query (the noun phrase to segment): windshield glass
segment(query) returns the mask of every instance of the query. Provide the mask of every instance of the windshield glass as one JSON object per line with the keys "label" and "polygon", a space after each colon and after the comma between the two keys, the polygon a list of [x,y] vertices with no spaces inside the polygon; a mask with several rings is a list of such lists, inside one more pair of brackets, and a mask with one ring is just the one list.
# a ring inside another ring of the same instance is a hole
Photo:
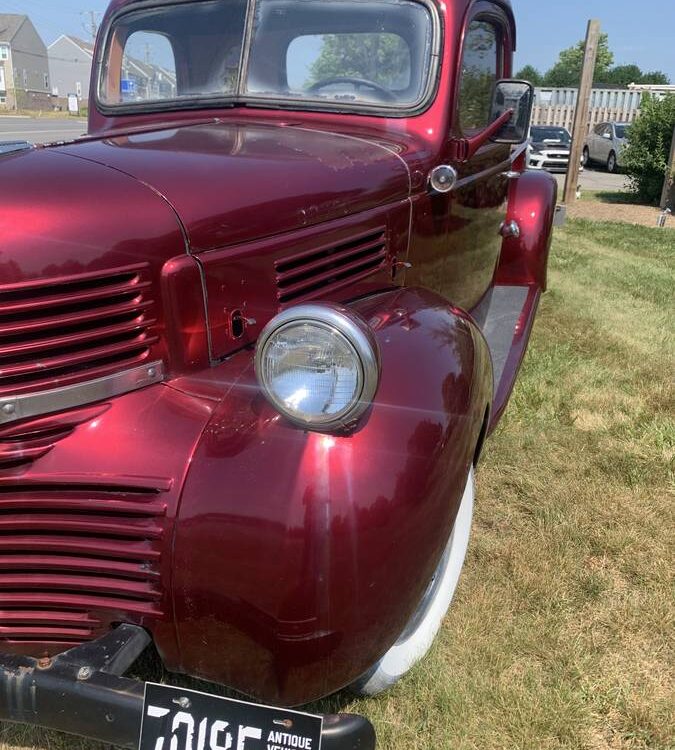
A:
{"label": "windshield glass", "polygon": [[620,139],[625,139],[627,136],[627,130],[628,126],[624,125],[615,125],[615,127],[616,137]]}
{"label": "windshield glass", "polygon": [[108,36],[98,95],[103,106],[143,109],[193,103],[197,106],[208,100],[227,103],[270,100],[310,107],[412,108],[427,98],[432,73],[434,29],[432,16],[427,6],[415,0],[248,0],[202,0],[128,12],[115,21]]}
{"label": "windshield glass", "polygon": [[531,137],[534,142],[555,144],[570,145],[571,141],[571,135],[565,128],[547,127],[536,126],[531,128]]}

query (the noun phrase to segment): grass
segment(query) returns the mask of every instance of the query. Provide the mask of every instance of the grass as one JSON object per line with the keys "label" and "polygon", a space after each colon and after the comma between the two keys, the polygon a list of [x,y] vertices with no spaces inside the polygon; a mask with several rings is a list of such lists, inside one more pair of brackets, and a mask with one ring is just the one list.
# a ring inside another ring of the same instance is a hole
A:
{"label": "grass", "polygon": [[[556,234],[551,261],[550,290],[544,297],[528,356],[507,414],[489,442],[478,475],[478,493],[474,534],[458,594],[431,656],[387,696],[363,701],[339,697],[318,706],[364,713],[376,724],[381,750],[638,750],[675,749],[675,652],[673,468],[675,434],[673,307],[675,236],[671,231],[572,220]],[[29,729],[5,727],[0,733],[0,749],[91,750],[99,746]]]}

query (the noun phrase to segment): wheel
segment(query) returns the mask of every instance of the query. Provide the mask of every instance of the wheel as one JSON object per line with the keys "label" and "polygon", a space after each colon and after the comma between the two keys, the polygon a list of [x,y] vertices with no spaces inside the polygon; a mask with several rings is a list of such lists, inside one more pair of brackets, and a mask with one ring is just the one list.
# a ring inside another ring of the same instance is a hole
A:
{"label": "wheel", "polygon": [[473,466],[469,474],[453,530],[436,572],[417,610],[396,643],[370,670],[349,687],[358,696],[374,696],[392,687],[420,661],[426,656],[436,638],[454,595],[464,563],[468,546],[472,522],[475,490]]}
{"label": "wheel", "polygon": [[609,155],[607,161],[607,171],[610,173],[615,173],[617,170],[617,161],[615,152],[611,151]]}
{"label": "wheel", "polygon": [[590,155],[589,150],[587,146],[586,145],[583,149],[582,158],[582,166],[584,167],[588,166],[588,165],[590,161]]}

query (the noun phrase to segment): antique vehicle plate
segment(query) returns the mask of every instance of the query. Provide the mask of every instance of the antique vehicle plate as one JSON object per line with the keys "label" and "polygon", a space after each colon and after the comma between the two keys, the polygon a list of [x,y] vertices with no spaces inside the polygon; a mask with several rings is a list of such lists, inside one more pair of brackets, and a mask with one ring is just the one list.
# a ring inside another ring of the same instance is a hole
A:
{"label": "antique vehicle plate", "polygon": [[270,707],[221,697],[195,691],[148,683],[146,687],[139,750],[224,750],[228,748],[240,750],[320,750],[323,717],[286,709]]}

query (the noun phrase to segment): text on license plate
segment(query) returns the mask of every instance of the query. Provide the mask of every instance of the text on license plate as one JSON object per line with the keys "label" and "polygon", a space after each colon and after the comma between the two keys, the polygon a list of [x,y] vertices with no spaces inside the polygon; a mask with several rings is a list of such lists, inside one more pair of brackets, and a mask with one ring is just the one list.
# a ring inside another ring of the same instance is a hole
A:
{"label": "text on license plate", "polygon": [[269,707],[173,687],[148,683],[146,689],[139,750],[321,750],[322,717],[286,709]]}

